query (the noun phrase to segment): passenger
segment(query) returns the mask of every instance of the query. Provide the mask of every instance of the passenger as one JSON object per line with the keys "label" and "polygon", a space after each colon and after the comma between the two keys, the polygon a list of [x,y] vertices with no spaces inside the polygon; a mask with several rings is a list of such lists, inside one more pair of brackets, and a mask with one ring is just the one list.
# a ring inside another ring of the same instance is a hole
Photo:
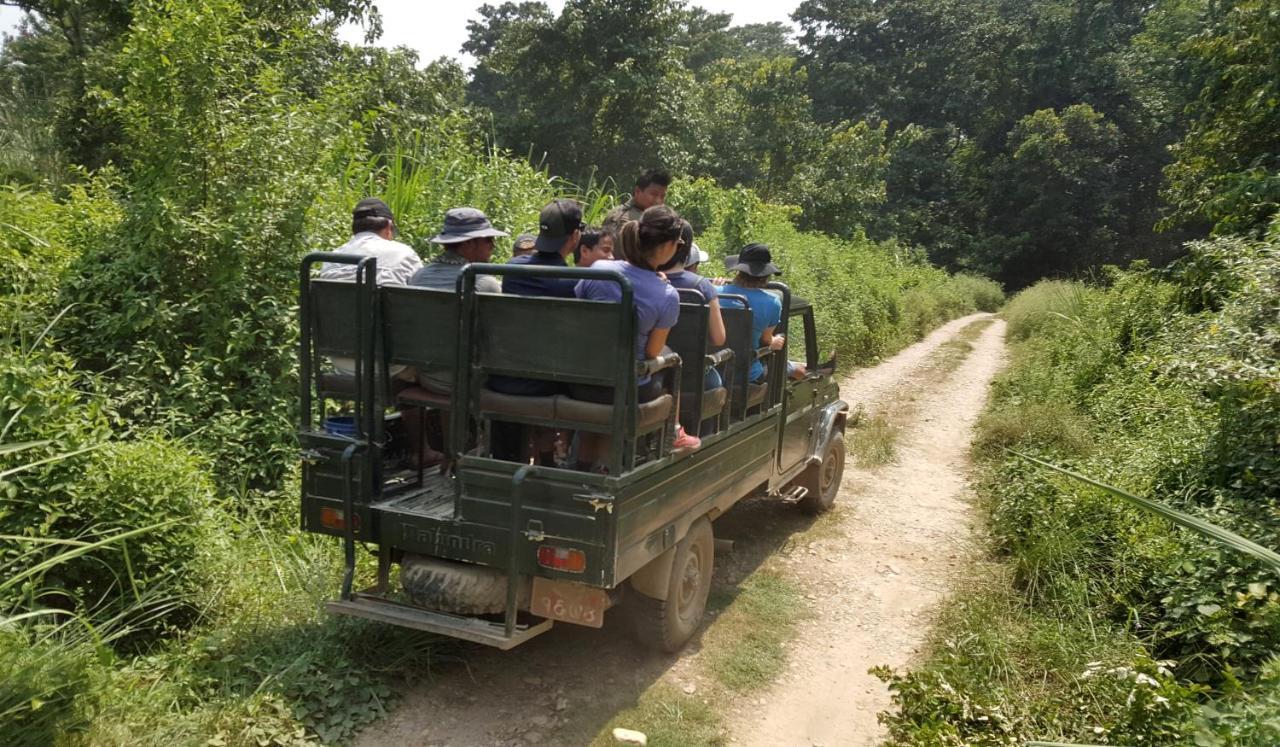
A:
{"label": "passenger", "polygon": [[[679,319],[679,300],[677,291],[658,274],[657,268],[669,261],[680,246],[682,221],[674,210],[658,204],[644,211],[639,221],[626,221],[619,234],[619,245],[626,260],[607,260],[596,263],[595,268],[617,270],[632,283],[636,321],[636,358],[641,361],[662,355],[670,330]],[[582,433],[579,446],[579,469],[591,471],[607,452],[610,437],[606,434]],[[621,302],[621,287],[613,281],[589,279],[578,282],[576,290],[578,298]],[[577,399],[604,404],[613,404],[615,388],[589,385],[570,385],[570,395]],[[664,394],[659,376],[642,376],[637,381],[637,403],[648,402]],[[674,445],[677,450],[700,447],[700,440],[678,428]]]}
{"label": "passenger", "polygon": [[[781,320],[781,301],[774,295],[763,289],[771,276],[781,274],[781,270],[771,262],[771,252],[765,244],[753,243],[743,248],[739,254],[726,259],[727,269],[737,273],[732,283],[720,289],[722,295],[734,294],[746,297],[752,313],[753,339],[775,351],[780,350],[785,344],[785,336],[774,334],[774,330]],[[752,384],[764,383],[766,374],[765,365],[759,360],[752,360],[748,378]],[[735,300],[725,298],[723,304],[741,308],[741,304]]]}
{"label": "passenger", "polygon": [[[457,286],[457,279],[468,263],[487,262],[491,258],[495,237],[508,236],[506,232],[494,228],[483,212],[471,207],[458,207],[446,211],[441,232],[429,240],[433,243],[440,244],[444,250],[429,263],[413,274],[408,285],[454,292]],[[422,437],[421,411],[416,408],[411,412],[404,410],[412,453],[421,453],[420,461],[410,457],[410,466],[430,466],[444,461],[444,455],[425,443],[426,439]],[[417,371],[417,383],[424,388],[441,395],[451,395],[454,387],[453,373],[451,369]],[[495,277],[488,275],[477,275],[475,288],[481,292],[501,293],[501,286]],[[449,422],[446,414],[441,411],[438,415],[441,434],[448,432]]]}
{"label": "passenger", "polygon": [[[709,308],[708,317],[708,340],[711,345],[718,347],[724,345],[726,338],[726,332],[715,287],[710,280],[688,270],[685,264],[690,258],[698,258],[696,245],[693,240],[693,228],[687,221],[682,221],[681,244],[673,258],[659,268],[674,288],[698,291],[706,300]],[[716,368],[712,367],[706,371],[704,388],[708,390],[720,388],[723,380]]]}
{"label": "passenger", "polygon": [[520,256],[531,254],[534,252],[535,236],[530,233],[521,233],[516,239],[513,245],[512,255],[512,260]]}
{"label": "passenger", "polygon": [[[428,264],[420,269],[409,279],[408,284],[420,287],[448,290],[455,290],[458,277],[468,263],[487,263],[492,257],[495,237],[508,236],[506,232],[494,228],[483,212],[477,209],[468,207],[460,207],[447,210],[441,232],[429,240],[433,243],[440,244],[444,250]],[[501,285],[493,275],[482,275],[476,276],[476,287],[480,292],[501,293]]]}
{"label": "passenger", "polygon": [[601,228],[590,226],[584,229],[578,248],[574,252],[575,267],[586,268],[601,260],[609,260],[613,259],[614,240],[612,235]]}
{"label": "passenger", "polygon": [[[539,234],[535,244],[535,253],[515,258],[509,264],[517,265],[568,267],[565,258],[578,247],[583,227],[581,206],[574,200],[559,199],[543,207],[540,216]],[[542,465],[555,466],[556,440],[561,436],[557,431],[545,428],[528,429],[518,425],[498,421],[493,424],[493,453],[501,458],[535,459]],[[529,296],[573,298],[575,283],[572,279],[522,276],[506,276],[502,283],[502,293]],[[550,396],[565,391],[559,382],[508,376],[494,375],[489,377],[487,387],[500,393],[522,396]]]}
{"label": "passenger", "polygon": [[[712,345],[721,346],[725,342],[726,334],[716,290],[712,282],[693,271],[687,263],[689,259],[694,258],[700,262],[702,253],[694,242],[692,226],[686,221],[682,221],[681,244],[675,255],[659,268],[671,284],[678,289],[696,290],[706,299],[710,309],[709,320],[709,341]],[[692,266],[696,268],[697,261]]]}
{"label": "passenger", "polygon": [[[359,201],[353,211],[352,238],[332,251],[340,253],[375,257],[377,265],[376,285],[405,284],[423,264],[417,253],[410,246],[394,240],[398,232],[392,212],[381,199],[370,197]],[[356,266],[347,264],[326,263],[320,268],[319,277],[326,279],[355,280]]]}
{"label": "passenger", "polygon": [[617,237],[623,225],[628,221],[639,220],[645,210],[656,205],[665,205],[666,194],[672,180],[669,173],[660,169],[648,169],[637,178],[630,198],[610,212],[603,224],[604,230]]}
{"label": "passenger", "polygon": [[[398,233],[393,214],[384,201],[370,196],[358,202],[353,211],[352,222],[352,238],[333,251],[337,253],[351,254],[374,257],[376,261],[375,285],[403,285],[424,265],[416,251],[407,245],[394,240]],[[442,460],[443,455],[429,447],[424,450],[422,444],[422,423],[417,411],[401,409],[410,452],[405,460],[413,467],[423,464],[435,464]],[[335,280],[355,280],[357,268],[354,264],[325,263],[320,267],[319,278]],[[355,374],[355,361],[349,358],[336,357],[331,359],[334,369],[340,374],[351,376]],[[414,381],[417,373],[410,367],[395,365],[387,371],[391,378],[403,381]]]}
{"label": "passenger", "polygon": [[700,265],[708,260],[709,256],[706,251],[700,249],[695,241],[691,246],[689,259],[686,263],[684,268],[686,272],[698,273]]}
{"label": "passenger", "polygon": [[[575,200],[559,199],[550,203],[541,210],[539,225],[539,233],[535,243],[535,252],[511,259],[510,264],[517,265],[546,266],[564,268],[568,267],[566,259],[578,246],[583,226],[581,206]],[[554,278],[510,275],[503,278],[502,287],[503,293],[516,295],[570,298],[574,298],[574,281],[567,278]]]}

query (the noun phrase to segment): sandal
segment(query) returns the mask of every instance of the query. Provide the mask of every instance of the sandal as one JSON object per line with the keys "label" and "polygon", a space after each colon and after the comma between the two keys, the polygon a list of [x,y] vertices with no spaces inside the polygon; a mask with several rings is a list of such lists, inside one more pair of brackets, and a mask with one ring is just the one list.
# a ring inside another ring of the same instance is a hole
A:
{"label": "sandal", "polygon": [[689,451],[697,449],[701,446],[701,439],[686,433],[683,426],[677,426],[675,439],[673,443],[673,449],[676,451]]}

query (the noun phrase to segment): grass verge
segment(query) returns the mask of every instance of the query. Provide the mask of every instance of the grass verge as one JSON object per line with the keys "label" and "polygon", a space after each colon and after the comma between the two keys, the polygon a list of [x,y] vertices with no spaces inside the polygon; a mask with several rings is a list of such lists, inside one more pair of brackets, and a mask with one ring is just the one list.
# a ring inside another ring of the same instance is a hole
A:
{"label": "grass verge", "polygon": [[[614,715],[591,742],[598,747],[613,745],[612,730],[619,727],[640,731],[648,735],[648,744],[686,747],[724,744],[728,741],[727,730],[720,715],[733,696],[760,690],[771,684],[786,666],[785,644],[795,636],[797,623],[810,612],[799,585],[766,566],[733,588],[713,588],[707,610],[716,617],[702,635],[696,668],[697,685],[688,693],[667,681],[659,681],[646,690],[635,705]],[[803,541],[812,539],[807,532],[796,539]]]}

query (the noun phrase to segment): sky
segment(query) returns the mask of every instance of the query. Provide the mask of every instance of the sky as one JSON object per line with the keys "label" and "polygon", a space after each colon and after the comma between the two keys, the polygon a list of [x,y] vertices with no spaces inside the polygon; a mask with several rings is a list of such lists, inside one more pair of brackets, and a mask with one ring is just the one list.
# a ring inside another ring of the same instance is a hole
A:
{"label": "sky", "polygon": [[[383,18],[383,34],[378,44],[385,47],[408,46],[418,51],[420,63],[424,64],[444,55],[458,58],[468,69],[474,62],[459,50],[467,35],[466,28],[467,21],[478,17],[477,10],[484,2],[451,2],[447,0],[374,0]],[[690,3],[711,11],[732,13],[734,24],[781,22],[791,25],[789,16],[800,0],[694,0]],[[0,6],[0,32],[11,32],[22,17],[21,11],[8,6]],[[355,26],[344,29],[340,35],[345,41],[363,43],[363,30]],[[548,0],[547,4],[558,14],[564,4],[564,0]],[[501,0],[489,0],[496,4]]]}

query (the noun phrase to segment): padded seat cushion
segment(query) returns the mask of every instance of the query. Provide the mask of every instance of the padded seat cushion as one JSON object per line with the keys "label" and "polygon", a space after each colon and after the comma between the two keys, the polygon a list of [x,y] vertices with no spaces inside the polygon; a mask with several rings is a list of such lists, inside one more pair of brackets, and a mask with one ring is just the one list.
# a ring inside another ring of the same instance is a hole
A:
{"label": "padded seat cushion", "polygon": [[[343,398],[350,399],[356,397],[355,375],[335,373],[321,373],[318,378],[318,389],[322,395],[332,398]],[[411,382],[392,379],[392,392],[397,393],[411,386]],[[383,394],[383,384],[379,382],[377,388],[377,394]]]}
{"label": "padded seat cushion", "polygon": [[705,391],[703,395],[702,412],[703,418],[720,413],[723,409],[727,400],[727,390],[723,387],[718,388]]}
{"label": "padded seat cushion", "polygon": [[763,401],[768,390],[768,383],[762,384],[749,384],[747,394],[747,406],[753,406]]}
{"label": "padded seat cushion", "polygon": [[[614,405],[588,402],[557,394],[555,398],[556,419],[601,425],[611,425]],[[637,429],[642,431],[665,420],[670,413],[674,399],[670,394],[664,394],[652,400],[639,405],[637,416]]]}
{"label": "padded seat cushion", "polygon": [[486,414],[545,419],[550,420],[555,418],[555,397],[549,396],[524,396],[503,394],[486,388],[481,390],[480,402],[481,410]]}
{"label": "padded seat cushion", "polygon": [[403,403],[421,407],[428,407],[438,409],[449,409],[451,405],[451,400],[449,396],[432,391],[420,386],[413,386],[398,393],[397,399]]}

